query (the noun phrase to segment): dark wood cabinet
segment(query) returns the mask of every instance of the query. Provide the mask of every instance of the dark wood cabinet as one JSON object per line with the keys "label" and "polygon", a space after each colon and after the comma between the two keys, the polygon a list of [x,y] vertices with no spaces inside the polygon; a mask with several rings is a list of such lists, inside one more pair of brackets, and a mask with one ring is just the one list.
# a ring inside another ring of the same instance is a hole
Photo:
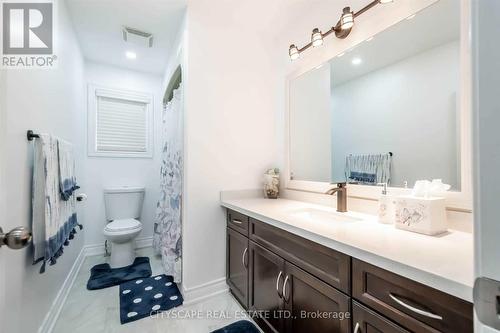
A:
{"label": "dark wood cabinet", "polygon": [[466,333],[473,332],[472,304],[432,288],[380,268],[357,259],[353,259],[353,297],[380,313],[396,322],[410,331],[426,333],[442,332],[451,333]]}
{"label": "dark wood cabinet", "polygon": [[350,257],[344,254],[311,241],[254,219],[250,219],[250,225],[249,238],[264,247],[274,252],[289,262],[316,276],[334,287],[348,294],[350,293]]}
{"label": "dark wood cabinet", "polygon": [[226,266],[226,280],[231,291],[235,297],[243,306],[246,310],[248,307],[248,288],[249,284],[248,273],[248,238],[241,234],[227,227],[227,234],[226,241],[227,239]]}
{"label": "dark wood cabinet", "polygon": [[341,333],[407,333],[411,332],[426,333],[473,333],[472,304],[419,283],[356,259],[273,226],[228,209],[227,224],[227,282],[232,293],[266,333],[336,332]]}
{"label": "dark wood cabinet", "polygon": [[227,226],[232,229],[239,232],[244,235],[248,237],[249,223],[249,218],[246,216],[238,212],[230,210],[228,210],[227,215]]}
{"label": "dark wood cabinet", "polygon": [[284,305],[282,295],[282,288],[285,276],[285,260],[272,252],[250,241],[249,251],[250,255],[249,265],[250,269],[249,284],[249,309],[261,328],[266,332],[283,332],[284,313],[283,312]]}
{"label": "dark wood cabinet", "polygon": [[352,317],[353,333],[411,333],[395,324],[371,310],[354,301],[352,303]]}
{"label": "dark wood cabinet", "polygon": [[349,333],[351,325],[350,318],[350,298],[334,288],[310,274],[290,263],[285,262],[285,270],[286,274],[283,287],[283,298],[285,303],[285,307],[291,318],[285,322],[287,333],[301,333],[305,332],[326,333]]}

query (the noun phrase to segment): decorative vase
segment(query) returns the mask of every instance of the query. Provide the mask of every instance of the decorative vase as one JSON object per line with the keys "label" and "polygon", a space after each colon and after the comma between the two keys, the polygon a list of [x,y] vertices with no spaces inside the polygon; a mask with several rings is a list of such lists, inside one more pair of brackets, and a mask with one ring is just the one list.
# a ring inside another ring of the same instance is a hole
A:
{"label": "decorative vase", "polygon": [[279,169],[275,168],[274,169],[270,169],[265,172],[264,177],[264,193],[266,198],[271,199],[277,199],[279,195],[279,182],[280,184],[279,175]]}

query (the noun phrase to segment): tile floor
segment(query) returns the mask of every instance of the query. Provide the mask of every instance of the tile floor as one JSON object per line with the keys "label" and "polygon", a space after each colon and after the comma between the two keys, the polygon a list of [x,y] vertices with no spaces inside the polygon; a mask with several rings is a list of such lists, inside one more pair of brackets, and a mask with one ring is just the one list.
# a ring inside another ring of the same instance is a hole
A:
{"label": "tile floor", "polygon": [[[207,333],[241,319],[244,315],[244,310],[228,292],[197,303],[179,307],[154,317],[145,318],[124,325],[120,325],[119,312],[119,286],[98,290],[90,291],[86,289],[86,284],[90,274],[90,268],[97,264],[105,262],[107,258],[98,255],[86,258],[71,290],[52,333],[77,333],[146,332],[164,332],[175,333],[180,332]],[[153,255],[152,248],[138,250],[138,256],[149,256],[153,275],[163,274],[160,258]]]}

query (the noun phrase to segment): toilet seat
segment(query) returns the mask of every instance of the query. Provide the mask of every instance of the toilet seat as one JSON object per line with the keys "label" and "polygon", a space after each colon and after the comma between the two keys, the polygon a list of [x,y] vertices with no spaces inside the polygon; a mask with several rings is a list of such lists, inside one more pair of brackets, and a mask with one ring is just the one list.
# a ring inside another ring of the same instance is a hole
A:
{"label": "toilet seat", "polygon": [[115,232],[134,231],[142,228],[142,226],[141,222],[135,219],[119,219],[111,222],[107,224],[104,230],[106,232],[111,232],[111,233]]}

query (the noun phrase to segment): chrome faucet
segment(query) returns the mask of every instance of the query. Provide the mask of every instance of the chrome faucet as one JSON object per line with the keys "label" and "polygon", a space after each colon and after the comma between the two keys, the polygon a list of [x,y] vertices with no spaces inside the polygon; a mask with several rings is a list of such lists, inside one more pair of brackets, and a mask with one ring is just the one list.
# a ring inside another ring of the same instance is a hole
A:
{"label": "chrome faucet", "polygon": [[337,183],[337,187],[332,188],[326,192],[326,194],[331,195],[337,193],[337,212],[347,212],[347,190],[346,183],[344,182],[342,183]]}

